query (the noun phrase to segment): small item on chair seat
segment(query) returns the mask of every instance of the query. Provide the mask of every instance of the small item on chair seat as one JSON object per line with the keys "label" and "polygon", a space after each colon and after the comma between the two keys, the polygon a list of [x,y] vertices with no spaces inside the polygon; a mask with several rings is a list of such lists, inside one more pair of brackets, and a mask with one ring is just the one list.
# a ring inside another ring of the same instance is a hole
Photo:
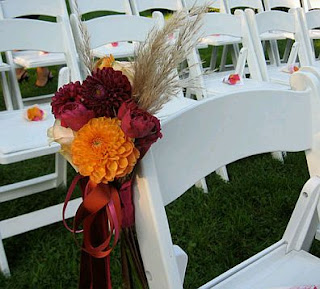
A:
{"label": "small item on chair seat", "polygon": [[232,85],[234,85],[239,84],[239,85],[243,84],[242,80],[239,74],[230,74],[226,76],[225,76],[222,81],[227,84]]}
{"label": "small item on chair seat", "polygon": [[299,67],[295,65],[291,64],[287,66],[280,71],[287,73],[292,74],[297,71],[299,71]]}
{"label": "small item on chair seat", "polygon": [[46,113],[36,105],[33,106],[28,108],[25,113],[25,118],[29,121],[41,121],[45,119],[46,115]]}
{"label": "small item on chair seat", "polygon": [[114,47],[118,47],[119,43],[120,42],[113,42],[110,44]]}

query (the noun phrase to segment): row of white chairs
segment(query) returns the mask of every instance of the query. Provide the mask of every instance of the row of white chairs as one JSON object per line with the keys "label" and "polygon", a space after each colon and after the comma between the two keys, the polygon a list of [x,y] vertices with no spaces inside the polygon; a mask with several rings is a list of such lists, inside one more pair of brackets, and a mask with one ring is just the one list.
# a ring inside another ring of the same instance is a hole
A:
{"label": "row of white chairs", "polygon": [[[78,9],[76,9],[74,0],[70,0],[69,3],[72,12],[78,11],[82,14],[86,14],[95,11],[112,11],[112,13],[124,13],[128,15],[138,15],[143,11],[153,9],[167,9],[172,11],[176,11],[185,7],[189,8],[195,5],[202,5],[206,1],[186,1],[182,0],[168,1],[164,0],[150,1],[137,0],[109,1],[78,1]],[[33,51],[17,51],[12,54],[7,52],[7,58],[11,66],[30,68],[40,66],[60,65],[65,62],[63,54],[55,53],[45,54]],[[39,7],[34,7],[31,5],[25,10],[22,0],[21,3],[17,3],[15,8],[12,4],[7,4],[3,5],[3,13],[5,18],[23,17],[30,14],[48,15],[54,17],[61,16],[67,19],[67,10],[65,5],[48,10],[45,2]],[[231,13],[231,10],[240,6],[255,9],[259,12],[265,11],[261,0],[240,1],[236,0],[222,0],[213,2],[212,6],[224,13]],[[99,57],[103,55],[112,53],[116,57],[125,57],[132,56],[134,51],[133,44],[126,42],[122,42],[116,48],[110,44],[106,46],[99,47],[94,50],[94,54]],[[238,54],[238,49],[236,44],[239,42],[239,38],[226,37],[217,39],[212,35],[205,40],[205,45],[211,45],[214,47],[211,59],[211,67],[214,68],[216,64],[217,52],[217,47],[223,44],[233,44],[236,49],[232,54],[233,58],[233,62],[235,65]],[[24,98],[22,103],[20,98],[12,103],[10,96],[10,84],[9,87],[3,74],[2,79],[4,83],[4,92],[6,96],[6,104],[8,109],[17,108],[22,108],[25,103],[38,102],[43,99],[47,100],[51,95],[29,98]],[[292,8],[300,6],[299,0],[293,1],[288,1],[284,0],[278,1],[270,1],[265,1],[266,10],[276,7],[281,7]],[[13,73],[11,73],[10,82],[13,95],[21,95],[18,82]],[[219,69],[225,68],[226,54],[227,49],[224,49],[224,55]],[[278,59],[277,50],[274,50],[275,58]],[[277,39],[284,39],[278,32]],[[312,1],[313,7],[317,7]],[[273,46],[277,45],[273,42]],[[270,35],[264,38],[267,39]]]}
{"label": "row of white chairs", "polygon": [[[60,85],[69,81],[68,73],[71,72],[71,80],[75,81],[81,78],[72,34],[67,20],[58,18],[58,23],[45,23],[41,21],[26,19],[20,19],[0,20],[3,27],[1,38],[7,40],[0,51],[11,51],[15,49],[37,49],[52,52],[62,52],[68,61],[69,70],[63,70]],[[50,114],[50,108],[46,107],[49,117],[45,122],[35,123],[25,123],[21,117],[21,110],[1,113],[2,137],[1,152],[0,159],[2,164],[15,162],[57,152],[60,147],[56,145],[50,146],[46,145],[45,130],[53,123],[53,118]],[[145,40],[148,32],[155,24],[161,26],[164,20],[161,14],[155,13],[155,18],[146,18],[133,15],[128,18],[119,16],[109,17],[104,17],[86,22],[91,38],[92,49],[114,41],[127,40],[141,42]],[[0,230],[1,238],[3,239],[61,220],[60,214],[61,206],[58,205],[52,208],[28,214],[23,216],[0,221]],[[51,176],[38,179],[32,183],[28,181],[18,185],[14,184],[1,189],[1,200],[5,201],[54,187],[65,182],[65,164],[57,154],[56,159],[61,161],[61,165],[57,167],[56,173]],[[164,119],[169,116],[196,104],[194,100],[183,98],[182,92],[179,98],[174,98],[160,113],[160,118]],[[116,21],[116,19],[130,20],[130,25],[122,26],[114,33],[101,33],[101,27],[113,27],[104,24],[108,21]],[[225,15],[227,21],[233,21],[239,28],[243,21],[247,21],[243,11],[236,15]],[[8,274],[9,269],[1,241],[0,246],[0,266],[2,271]],[[216,25],[217,21],[209,21],[209,18],[222,17],[218,14],[212,14],[204,24],[203,31],[209,31],[205,26]],[[126,33],[129,27],[138,34],[133,34],[133,38],[124,37],[121,33]],[[79,204],[79,200],[75,200],[70,206],[69,217],[73,214],[72,210]],[[47,37],[39,39],[38,35],[42,34],[44,25]],[[70,22],[76,24],[78,18],[73,15]],[[197,57],[191,57],[189,61],[198,61]],[[78,26],[76,25],[73,30],[76,36]],[[9,0],[5,0],[1,4],[8,5]],[[21,35],[15,34],[11,31],[20,31]],[[239,91],[246,91],[246,84]],[[64,1],[57,0],[58,4],[63,5]],[[229,87],[238,92],[238,87]],[[215,32],[218,27],[213,26],[211,27]],[[266,89],[271,88],[276,89],[276,87],[265,86]],[[51,1],[49,7],[53,6],[53,1]],[[249,55],[256,61],[255,56]],[[202,91],[204,96],[208,92]],[[27,5],[32,5],[30,0]],[[236,37],[242,37],[240,33]],[[260,73],[257,67],[256,73]],[[23,185],[29,185],[26,189]],[[75,37],[76,41],[81,38]]]}

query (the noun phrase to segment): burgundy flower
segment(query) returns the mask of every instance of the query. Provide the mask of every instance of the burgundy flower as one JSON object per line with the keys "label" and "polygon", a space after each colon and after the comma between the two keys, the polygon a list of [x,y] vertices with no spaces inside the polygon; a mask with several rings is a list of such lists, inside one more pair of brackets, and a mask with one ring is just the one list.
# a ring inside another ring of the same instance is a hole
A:
{"label": "burgundy flower", "polygon": [[57,91],[52,99],[51,106],[52,104],[52,111],[55,117],[56,118],[60,118],[62,109],[63,107],[66,103],[75,102],[81,102],[81,95],[80,93],[81,89],[81,85],[79,81],[78,81],[74,83],[70,83],[62,87]]}
{"label": "burgundy flower", "polygon": [[87,77],[87,79],[83,82],[82,87],[82,96],[84,105],[89,109],[94,111],[96,117],[106,116],[107,117],[112,117],[116,116],[119,108],[124,101],[130,99],[131,95],[131,87],[130,83],[125,75],[123,75],[121,71],[116,71],[112,68],[108,67],[109,68],[98,69],[92,73],[92,75]]}
{"label": "burgundy flower", "polygon": [[67,102],[61,109],[60,113],[61,125],[64,127],[70,127],[72,130],[77,131],[91,119],[94,118],[94,112],[87,109],[83,104],[76,102]]}
{"label": "burgundy flower", "polygon": [[132,185],[133,179],[132,177],[131,179],[122,184],[119,193],[122,205],[121,212],[122,210],[122,228],[126,228],[130,227],[135,224],[134,223],[135,216],[134,215],[133,194],[133,189]]}
{"label": "burgundy flower", "polygon": [[140,159],[142,158],[149,149],[153,143],[157,141],[160,138],[162,138],[162,134],[160,131],[161,129],[159,120],[155,117],[154,116],[152,120],[155,124],[155,126],[152,132],[147,136],[143,138],[139,138],[135,140],[135,147],[139,150],[140,154]]}
{"label": "burgundy flower", "polygon": [[150,147],[157,139],[162,137],[160,123],[158,119],[146,111],[139,109],[137,105],[132,99],[123,103],[120,108],[118,112],[118,117],[121,121],[121,128],[127,136],[131,137],[136,139],[135,144],[136,148],[140,151],[140,157],[141,159]]}

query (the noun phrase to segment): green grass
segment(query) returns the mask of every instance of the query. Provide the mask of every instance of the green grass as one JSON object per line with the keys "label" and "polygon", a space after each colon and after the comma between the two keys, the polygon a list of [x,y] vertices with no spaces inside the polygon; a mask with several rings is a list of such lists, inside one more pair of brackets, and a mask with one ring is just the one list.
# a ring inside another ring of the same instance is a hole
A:
{"label": "green grass", "polygon": [[[193,187],[173,204],[168,206],[167,211],[174,242],[183,248],[190,255],[185,282],[185,289],[193,289],[275,242],[281,238],[302,186],[308,178],[308,173],[304,153],[289,153],[283,164],[272,158],[269,153],[244,159],[229,165],[228,170],[231,181],[227,183],[223,181],[214,173],[207,177],[209,193],[205,194],[200,190]],[[0,289],[73,289],[77,287],[80,251],[74,241],[72,234],[67,231],[60,222],[46,227],[4,240],[4,245],[13,277],[7,279],[0,275]],[[65,187],[0,204],[0,219],[11,217],[63,201],[66,191]],[[51,155],[37,159],[0,167],[0,185],[44,174],[53,170],[55,161]],[[29,83],[23,83],[21,87],[24,95],[34,95],[56,91],[57,82],[57,67],[54,71],[55,78],[45,89],[35,88],[35,70],[29,70],[30,78]],[[118,247],[112,255],[113,289],[121,288],[121,267]],[[317,240],[312,249],[313,253],[320,257],[320,247]],[[68,183],[70,183],[75,173],[71,167],[68,167]],[[210,49],[202,52],[208,64]],[[3,110],[3,101],[0,106]]]}

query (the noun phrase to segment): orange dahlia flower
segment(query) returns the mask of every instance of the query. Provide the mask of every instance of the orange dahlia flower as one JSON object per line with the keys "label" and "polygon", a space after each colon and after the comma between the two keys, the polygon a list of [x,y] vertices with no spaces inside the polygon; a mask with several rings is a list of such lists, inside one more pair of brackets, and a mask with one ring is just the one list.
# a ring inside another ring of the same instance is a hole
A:
{"label": "orange dahlia flower", "polygon": [[89,176],[91,181],[95,183],[107,183],[114,180],[115,178],[124,177],[132,171],[139,157],[140,153],[135,147],[132,139],[125,136],[124,132],[120,129],[121,121],[116,118],[101,117],[92,119],[77,132],[71,147],[72,159],[73,163],[77,166],[81,175],[85,176]]}

